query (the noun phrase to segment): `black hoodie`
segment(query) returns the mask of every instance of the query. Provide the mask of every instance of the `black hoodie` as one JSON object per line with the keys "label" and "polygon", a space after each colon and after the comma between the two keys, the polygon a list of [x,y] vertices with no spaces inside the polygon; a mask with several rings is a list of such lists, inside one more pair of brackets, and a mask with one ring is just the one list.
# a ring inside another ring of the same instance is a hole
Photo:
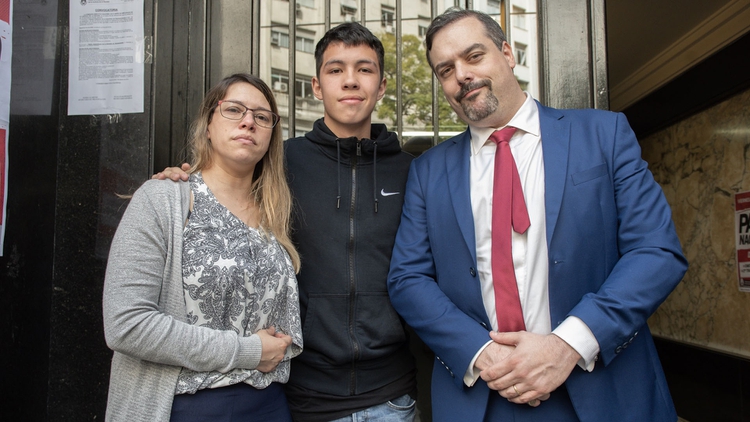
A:
{"label": "black hoodie", "polygon": [[[414,391],[414,361],[408,350],[408,339],[403,322],[390,304],[386,284],[392,250],[401,215],[405,185],[412,156],[402,151],[397,135],[380,124],[372,124],[371,139],[338,139],[320,118],[306,136],[285,141],[285,153],[290,186],[294,200],[294,210],[292,238],[301,256],[302,266],[298,277],[303,328],[304,352],[293,360],[288,394],[295,419],[315,420],[297,417],[302,409],[295,409],[303,390],[312,390],[318,396],[350,397],[348,405],[322,406],[329,409],[366,408]],[[335,413],[320,415],[321,419],[330,420]]]}

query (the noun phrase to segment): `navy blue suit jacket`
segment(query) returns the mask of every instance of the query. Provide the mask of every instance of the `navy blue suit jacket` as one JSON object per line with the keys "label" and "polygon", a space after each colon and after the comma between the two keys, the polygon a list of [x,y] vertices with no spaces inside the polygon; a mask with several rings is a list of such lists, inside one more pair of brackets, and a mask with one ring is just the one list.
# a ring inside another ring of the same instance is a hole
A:
{"label": "navy blue suit jacket", "polygon": [[[601,351],[594,371],[589,373],[575,367],[565,384],[577,414],[581,421],[675,421],[677,417],[646,321],[680,281],[687,268],[663,192],[642,159],[638,143],[623,114],[594,110],[556,110],[539,105],[545,176],[546,227],[549,261],[549,292],[552,329],[569,316],[576,316],[586,323],[598,341]],[[490,390],[481,379],[472,388],[463,385],[463,375],[477,351],[488,341],[489,320],[484,309],[479,283],[469,183],[470,135],[467,131],[432,148],[412,163],[406,189],[402,218],[392,257],[388,288],[394,307],[436,354],[432,384],[434,421],[483,421]]]}

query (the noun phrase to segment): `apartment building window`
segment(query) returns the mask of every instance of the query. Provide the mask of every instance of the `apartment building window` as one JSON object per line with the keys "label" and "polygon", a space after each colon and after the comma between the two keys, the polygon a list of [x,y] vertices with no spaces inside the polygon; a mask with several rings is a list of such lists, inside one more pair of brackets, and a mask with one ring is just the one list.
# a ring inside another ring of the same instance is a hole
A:
{"label": "apartment building window", "polygon": [[311,81],[312,77],[303,75],[297,75],[295,85],[295,93],[296,97],[301,98],[310,99],[314,99],[314,94],[313,94]]}
{"label": "apartment building window", "polygon": [[527,49],[527,45],[520,43],[514,43],[515,59],[517,65],[523,66],[527,66],[527,57],[526,53]]}
{"label": "apartment building window", "polygon": [[500,1],[487,0],[487,13],[491,15],[499,15],[501,10],[501,6]]}
{"label": "apartment building window", "polygon": [[[296,39],[295,49],[298,51],[309,53],[314,53],[315,41],[313,38],[297,35]],[[283,48],[289,48],[289,35],[283,32],[272,30],[271,33],[271,45]]]}
{"label": "apartment building window", "polygon": [[286,33],[274,30],[271,30],[271,45],[284,48],[289,48],[289,35]]}
{"label": "apartment building window", "polygon": [[516,7],[514,5],[511,16],[513,26],[522,29],[527,29],[526,16],[526,10],[522,8]]}
{"label": "apartment building window", "polygon": [[394,23],[395,15],[395,10],[393,7],[385,5],[381,5],[381,22],[382,26],[388,28],[392,28]]}
{"label": "apartment building window", "polygon": [[[314,95],[312,89],[311,76],[297,74],[295,80],[294,93],[297,98],[314,99]],[[274,91],[281,93],[287,93],[291,87],[289,85],[289,76],[287,71],[278,69],[272,69],[271,80],[271,86]]]}
{"label": "apartment building window", "polygon": [[315,43],[314,39],[298,35],[296,38],[296,50],[309,53],[314,53]]}
{"label": "apartment building window", "polygon": [[275,91],[284,93],[288,92],[289,87],[288,86],[289,79],[288,72],[277,69],[272,69],[271,78],[271,88]]}
{"label": "apartment building window", "polygon": [[341,9],[341,13],[343,16],[350,15],[355,15],[357,12],[358,8],[357,1],[355,0],[341,0],[341,4],[340,5]]}
{"label": "apartment building window", "polygon": [[418,33],[419,37],[425,37],[427,32],[428,28],[427,26],[419,25],[418,28]]}

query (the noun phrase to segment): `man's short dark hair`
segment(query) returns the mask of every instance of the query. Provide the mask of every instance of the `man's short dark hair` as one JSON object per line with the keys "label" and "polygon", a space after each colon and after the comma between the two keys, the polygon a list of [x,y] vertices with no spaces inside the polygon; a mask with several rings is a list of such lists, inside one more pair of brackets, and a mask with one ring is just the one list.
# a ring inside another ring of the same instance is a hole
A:
{"label": "man's short dark hair", "polygon": [[371,31],[361,24],[354,22],[347,22],[330,29],[324,35],[318,42],[315,49],[316,70],[316,74],[319,78],[321,68],[323,64],[323,55],[330,44],[341,43],[348,47],[353,47],[361,45],[366,45],[375,51],[378,58],[378,62],[380,70],[380,77],[383,78],[384,72],[384,48],[381,42]]}
{"label": "man's short dark hair", "polygon": [[451,7],[432,21],[428,28],[425,36],[426,54],[428,62],[432,69],[433,65],[430,59],[430,53],[434,36],[442,29],[452,23],[465,18],[473,17],[480,21],[484,27],[486,36],[491,39],[501,52],[503,44],[506,40],[505,34],[497,21],[487,14],[473,10],[462,9],[458,7]]}

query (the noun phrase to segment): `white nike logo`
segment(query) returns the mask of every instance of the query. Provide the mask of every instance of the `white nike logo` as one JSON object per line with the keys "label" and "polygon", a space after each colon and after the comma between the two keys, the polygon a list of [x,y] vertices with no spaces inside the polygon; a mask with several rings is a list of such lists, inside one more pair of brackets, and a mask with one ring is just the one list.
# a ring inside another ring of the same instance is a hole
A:
{"label": "white nike logo", "polygon": [[400,192],[385,192],[384,188],[383,190],[382,188],[380,194],[385,197],[395,195],[400,194]]}

